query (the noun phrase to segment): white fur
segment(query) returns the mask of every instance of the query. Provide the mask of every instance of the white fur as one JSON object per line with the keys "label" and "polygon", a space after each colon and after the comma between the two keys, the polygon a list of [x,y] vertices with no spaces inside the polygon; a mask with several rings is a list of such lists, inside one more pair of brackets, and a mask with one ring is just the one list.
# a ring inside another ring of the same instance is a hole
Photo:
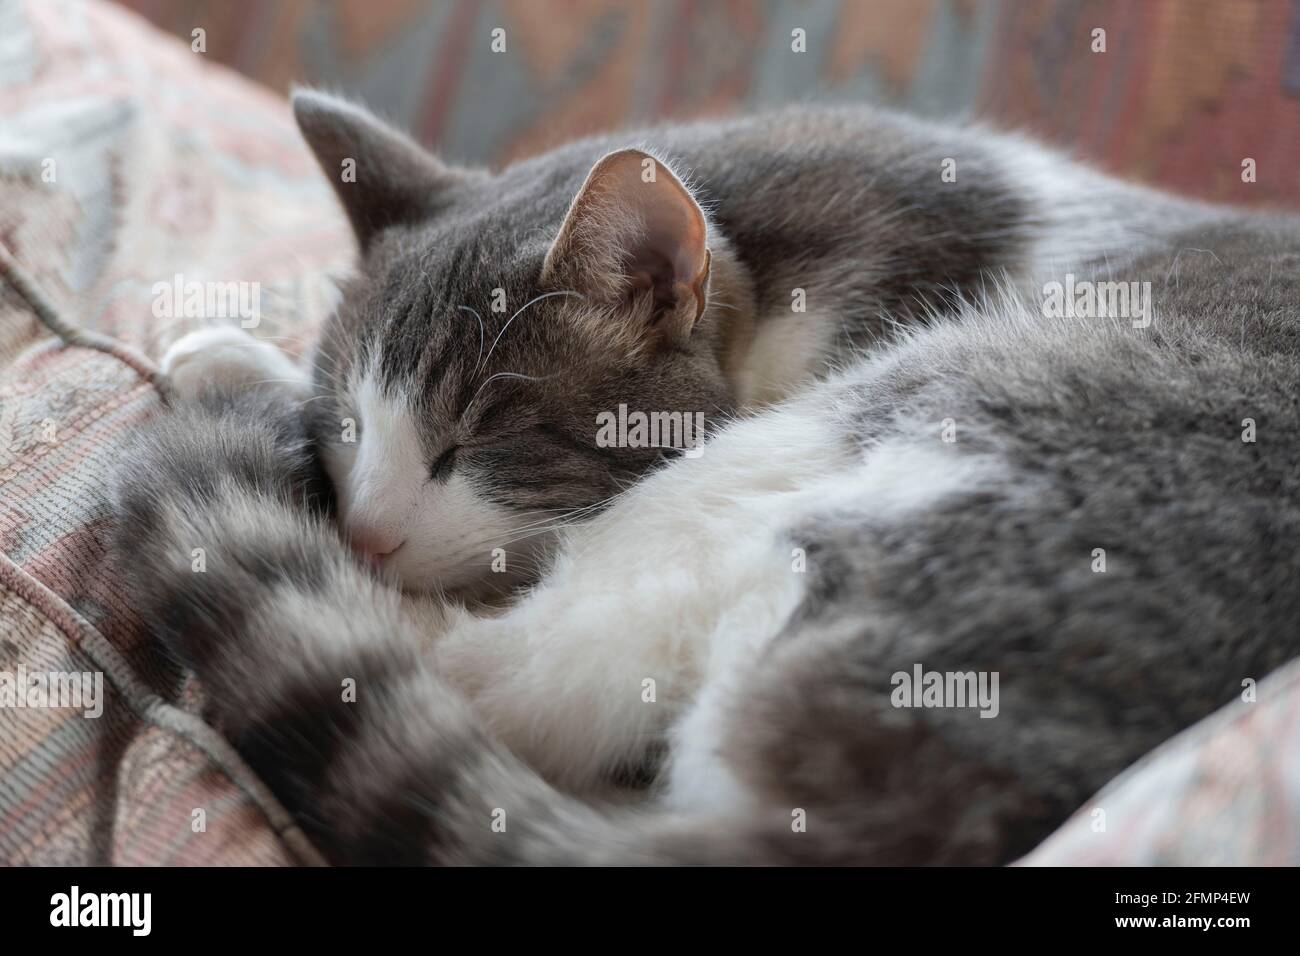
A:
{"label": "white fur", "polygon": [[[604,513],[572,534],[549,577],[523,602],[494,620],[464,617],[437,646],[438,659],[451,679],[466,689],[494,731],[547,775],[574,786],[588,784],[613,763],[632,758],[690,704],[710,664],[708,648],[733,632],[764,633],[795,606],[803,584],[775,543],[782,502],[794,499],[802,482],[842,467],[851,453],[826,424],[793,418],[740,423],[713,439],[699,459],[684,459],[642,481]],[[655,681],[655,703],[643,702],[643,680]]]}
{"label": "white fur", "polygon": [[[712,438],[698,460],[683,459],[645,479],[606,512],[572,533],[553,572],[529,597],[497,619],[459,618],[434,647],[444,673],[468,694],[495,734],[546,775],[574,789],[592,785],[614,764],[638,759],[647,745],[669,733],[673,744],[667,798],[673,806],[736,807],[744,791],[718,756],[737,683],[768,640],[780,630],[803,596],[805,576],[799,572],[787,533],[808,516],[839,507],[868,510],[882,520],[906,520],[907,514],[998,475],[997,463],[959,456],[940,442],[938,425],[926,423],[863,459],[833,417],[836,380],[793,402],[731,426]],[[655,680],[656,702],[643,700],[645,679]]]}
{"label": "white fur", "polygon": [[737,399],[742,408],[774,403],[790,396],[795,390],[823,372],[840,324],[835,316],[820,312],[794,313],[787,307],[760,319],[736,380]]}
{"label": "white fur", "polygon": [[168,375],[176,395],[182,399],[195,396],[209,385],[237,388],[265,385],[283,388],[297,399],[305,399],[311,391],[309,376],[282,351],[270,343],[261,341],[242,329],[231,326],[214,326],[200,329],[182,336],[165,352],[160,364],[162,372]]}
{"label": "white fur", "polygon": [[981,129],[978,134],[981,144],[996,151],[1000,167],[1009,183],[1024,190],[1025,197],[1033,206],[1038,224],[1033,251],[1027,257],[1023,278],[1029,279],[1031,292],[1047,276],[1089,263],[1118,267],[1164,237],[1172,222],[1188,226],[1223,218],[1226,211],[1109,177],[1024,136]]}
{"label": "white fur", "polygon": [[[461,474],[454,471],[448,479],[431,480],[429,459],[411,412],[413,404],[408,396],[381,390],[368,372],[350,390],[360,422],[355,451],[335,444],[324,460],[338,494],[340,523],[347,534],[365,531],[402,547],[384,561],[383,567],[411,591],[451,590],[477,583],[491,572],[494,548],[508,549],[526,521],[487,499]],[[507,570],[522,556],[517,549],[504,555]]]}

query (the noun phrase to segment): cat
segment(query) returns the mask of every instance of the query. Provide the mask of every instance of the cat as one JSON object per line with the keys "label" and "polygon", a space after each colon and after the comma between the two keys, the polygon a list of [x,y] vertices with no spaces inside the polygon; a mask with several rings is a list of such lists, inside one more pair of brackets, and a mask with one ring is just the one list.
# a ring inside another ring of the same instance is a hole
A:
{"label": "cat", "polygon": [[[181,339],[164,358],[178,401],[133,443],[113,483],[113,549],[144,617],[208,688],[211,714],[332,861],[352,863],[1005,863],[1025,853],[1124,767],[1299,652],[1300,381],[1296,222],[1189,203],[1111,180],[1031,143],[973,127],[933,125],[866,108],[804,109],[584,141],[496,173],[448,168],[356,106],[308,92],[293,102],[300,125],[330,178],[353,159],[357,182],[335,182],[361,249],[358,275],[321,337],[311,382],[270,346],[212,329]],[[618,406],[705,411],[715,421],[696,457],[595,446],[596,416]],[[481,587],[491,545],[547,529],[512,604],[481,614],[446,595]],[[1152,308],[1135,317],[1047,309],[1049,283],[1150,282]],[[912,674],[991,676],[998,700],[981,709],[899,692]],[[349,417],[361,428],[354,450],[337,437]],[[494,377],[493,407],[465,416]],[[206,572],[192,572],[192,548],[206,548]],[[511,309],[491,311],[497,288]]]}
{"label": "cat", "polygon": [[[904,118],[882,114],[868,121],[853,110],[789,111],[775,118],[673,128],[577,143],[493,175],[444,165],[361,109],[310,92],[295,101],[299,124],[354,226],[362,255],[359,271],[321,337],[314,365],[316,433],[337,492],[340,523],[357,548],[411,590],[506,591],[535,577],[563,522],[601,506],[675,449],[598,441],[594,423],[603,413],[676,413],[717,426],[738,413],[780,400],[899,321],[945,307],[995,273],[1021,270],[1028,252],[1067,257],[1079,239],[1034,243],[1040,228],[991,147],[975,135],[950,133],[943,140]],[[226,340],[232,350],[252,345],[248,337],[210,331],[178,346],[163,364],[169,368]],[[955,151],[962,159],[956,182],[937,182],[942,161]],[[691,169],[709,171],[692,191],[683,184]],[[291,377],[295,372],[268,358],[275,375]],[[654,144],[658,156],[627,143]]]}

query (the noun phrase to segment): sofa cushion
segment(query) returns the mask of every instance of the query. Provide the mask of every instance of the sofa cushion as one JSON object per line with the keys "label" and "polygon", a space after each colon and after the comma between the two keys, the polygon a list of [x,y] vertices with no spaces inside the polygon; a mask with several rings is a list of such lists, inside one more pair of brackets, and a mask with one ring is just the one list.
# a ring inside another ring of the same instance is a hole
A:
{"label": "sofa cushion", "polygon": [[[123,437],[160,407],[149,377],[152,362],[173,339],[203,322],[244,320],[242,314],[194,316],[164,300],[175,284],[237,282],[259,306],[253,331],[297,352],[335,300],[331,277],[345,270],[353,253],[351,235],[284,102],[109,4],[34,0],[0,5],[0,369],[0,674],[102,674],[103,714],[87,717],[83,709],[0,706],[0,863],[287,863],[319,860],[292,821],[224,740],[200,719],[201,691],[157,651],[104,559],[105,483]],[[125,342],[110,352],[64,345],[41,324],[24,288],[33,284],[65,320]]]}

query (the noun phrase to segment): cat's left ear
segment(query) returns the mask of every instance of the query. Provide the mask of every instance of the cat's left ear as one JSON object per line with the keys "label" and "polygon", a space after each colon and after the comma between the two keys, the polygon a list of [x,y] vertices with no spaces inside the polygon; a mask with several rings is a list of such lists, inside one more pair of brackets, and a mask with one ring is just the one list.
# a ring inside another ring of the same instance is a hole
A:
{"label": "cat's left ear", "polygon": [[456,187],[481,174],[445,165],[409,138],[357,104],[313,90],[297,90],[292,97],[294,115],[301,132],[334,189],[350,221],[363,254],[382,231],[395,226],[418,223],[436,214]]}
{"label": "cat's left ear", "polygon": [[689,338],[707,302],[710,267],[707,219],[689,191],[667,166],[638,148],[613,152],[596,163],[574,200],[543,264],[542,281],[544,286],[570,288],[608,306],[628,305],[631,318],[645,327],[628,330],[635,336],[650,332],[680,343]]}

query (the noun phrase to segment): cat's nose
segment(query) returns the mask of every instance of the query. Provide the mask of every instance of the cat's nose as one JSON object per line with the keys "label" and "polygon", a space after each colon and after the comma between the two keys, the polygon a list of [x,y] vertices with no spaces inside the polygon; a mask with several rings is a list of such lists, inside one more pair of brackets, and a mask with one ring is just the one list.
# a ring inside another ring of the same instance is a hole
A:
{"label": "cat's nose", "polygon": [[383,532],[368,528],[352,529],[349,538],[349,543],[355,553],[370,563],[377,565],[381,564],[389,557],[401,548],[405,541],[394,534]]}

